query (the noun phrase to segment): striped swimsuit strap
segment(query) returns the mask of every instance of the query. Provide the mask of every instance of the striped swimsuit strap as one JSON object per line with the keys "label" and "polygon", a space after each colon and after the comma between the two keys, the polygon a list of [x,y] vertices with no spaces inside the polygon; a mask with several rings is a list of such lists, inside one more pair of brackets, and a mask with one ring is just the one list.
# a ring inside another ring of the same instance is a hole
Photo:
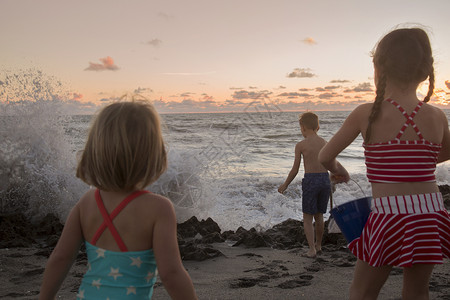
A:
{"label": "striped swimsuit strap", "polygon": [[124,252],[128,251],[128,250],[122,239],[116,229],[112,221],[131,201],[135,199],[141,195],[147,193],[151,192],[144,190],[134,192],[128,196],[113,210],[111,214],[108,214],[101,197],[99,189],[95,190],[95,197],[97,205],[104,219],[102,223],[91,240],[91,244],[94,246],[107,227],[109,229],[121,251]]}
{"label": "striped swimsuit strap", "polygon": [[406,121],[400,130],[395,139],[400,141],[400,139],[404,133],[404,132],[408,126],[412,126],[416,133],[420,139],[420,140],[424,140],[424,138],[419,129],[416,125],[413,119],[423,105],[423,101],[419,101],[417,105],[411,114],[408,114],[402,106],[395,101],[391,99],[386,99],[389,103],[393,104],[403,115],[407,120]]}

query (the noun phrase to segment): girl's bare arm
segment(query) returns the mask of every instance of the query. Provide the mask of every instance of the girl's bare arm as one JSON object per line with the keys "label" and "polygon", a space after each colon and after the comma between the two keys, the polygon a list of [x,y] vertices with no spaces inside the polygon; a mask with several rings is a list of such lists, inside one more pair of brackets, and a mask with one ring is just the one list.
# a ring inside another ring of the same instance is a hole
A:
{"label": "girl's bare arm", "polygon": [[54,299],[73,263],[77,255],[83,239],[80,222],[79,213],[79,207],[75,206],[71,211],[65,225],[60,238],[55,248],[50,256],[45,269],[39,297],[40,300]]}
{"label": "girl's bare arm", "polygon": [[191,279],[182,264],[177,239],[176,218],[172,203],[167,199],[162,197],[158,201],[157,209],[158,215],[153,231],[153,248],[155,255],[159,274],[163,284],[172,299],[182,299],[189,300],[197,298]]}

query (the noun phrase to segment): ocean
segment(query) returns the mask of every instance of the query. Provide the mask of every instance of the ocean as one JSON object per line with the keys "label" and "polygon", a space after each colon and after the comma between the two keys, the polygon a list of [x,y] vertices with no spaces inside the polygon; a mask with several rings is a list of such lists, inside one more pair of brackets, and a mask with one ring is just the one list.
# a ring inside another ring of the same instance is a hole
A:
{"label": "ocean", "polygon": [[[283,195],[277,192],[278,186],[284,182],[292,166],[295,144],[302,139],[298,123],[299,112],[286,112],[274,110],[230,113],[162,114],[163,134],[168,151],[169,169],[147,189],[168,197],[175,205],[178,221],[182,222],[193,216],[203,220],[210,217],[219,224],[222,230],[235,230],[240,227],[266,229],[289,218],[302,220],[301,193],[302,165],[297,176]],[[64,220],[71,208],[90,187],[75,177],[77,154],[83,148],[93,115],[61,115],[61,104],[56,101],[42,101],[31,104],[20,103],[7,105],[0,119],[0,212],[7,213],[20,211],[25,213],[31,218],[39,218],[48,213],[54,213]],[[341,204],[350,200],[370,195],[370,185],[366,179],[361,136],[359,137],[337,158],[348,170],[354,181],[338,185],[334,197],[335,204]],[[350,111],[317,111],[320,121],[319,134],[328,141],[342,124]],[[438,166],[436,173],[438,185],[449,184],[450,162]],[[446,110],[447,116],[450,120],[450,110]]]}

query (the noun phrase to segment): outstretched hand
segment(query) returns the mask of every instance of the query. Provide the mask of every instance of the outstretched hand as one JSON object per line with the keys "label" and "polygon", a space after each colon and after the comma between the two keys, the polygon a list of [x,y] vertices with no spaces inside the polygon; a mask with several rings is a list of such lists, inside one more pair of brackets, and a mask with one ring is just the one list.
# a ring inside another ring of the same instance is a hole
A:
{"label": "outstretched hand", "polygon": [[284,185],[286,184],[283,184],[279,186],[278,191],[279,193],[283,194],[287,188],[288,187]]}

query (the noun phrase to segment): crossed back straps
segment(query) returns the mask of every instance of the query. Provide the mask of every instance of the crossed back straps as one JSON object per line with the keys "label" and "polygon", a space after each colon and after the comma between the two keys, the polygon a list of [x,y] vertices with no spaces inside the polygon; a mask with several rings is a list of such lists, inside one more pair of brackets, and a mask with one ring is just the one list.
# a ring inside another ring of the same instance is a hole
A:
{"label": "crossed back straps", "polygon": [[130,202],[141,195],[147,193],[151,192],[144,190],[134,192],[128,196],[109,214],[106,209],[102,200],[99,189],[95,190],[95,197],[97,205],[104,219],[102,223],[91,240],[91,244],[94,246],[107,227],[109,229],[117,244],[122,252],[126,252],[128,250],[122,239],[116,229],[112,221]]}

